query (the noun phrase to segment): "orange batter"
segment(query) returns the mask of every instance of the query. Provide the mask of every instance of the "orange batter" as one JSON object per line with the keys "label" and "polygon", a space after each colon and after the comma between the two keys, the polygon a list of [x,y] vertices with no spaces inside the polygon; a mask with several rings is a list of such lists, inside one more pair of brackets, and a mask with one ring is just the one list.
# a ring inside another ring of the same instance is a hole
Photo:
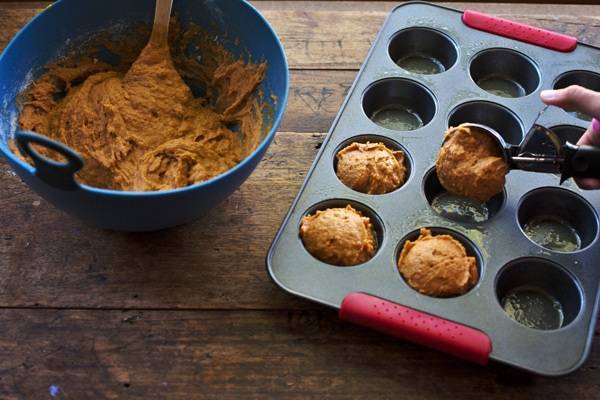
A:
{"label": "orange batter", "polygon": [[372,258],[376,250],[376,238],[371,220],[348,204],[345,208],[332,208],[317,211],[315,214],[306,216],[301,220],[300,235],[305,247],[315,258],[330,264],[342,266],[350,266],[363,263]]}
{"label": "orange batter", "polygon": [[497,194],[502,192],[505,184],[505,176],[508,172],[508,167],[502,155],[502,151],[494,140],[486,134],[480,132],[475,128],[466,126],[462,124],[457,127],[451,127],[446,132],[443,144],[438,156],[436,164],[436,171],[441,185],[449,192],[453,194],[466,197],[482,203],[487,201]]}
{"label": "orange batter", "polygon": [[418,239],[414,241],[407,240],[404,244],[398,262],[399,271],[411,287],[420,292],[434,297],[445,297],[463,294],[475,285],[478,279],[478,272],[475,258],[467,255],[464,246],[450,235],[432,235],[430,229],[422,228]]}
{"label": "orange batter", "polygon": [[405,154],[401,151],[393,151],[388,148],[382,143],[362,143],[354,142],[338,152],[336,156],[338,161],[337,168],[337,175],[344,184],[357,191],[369,194],[381,194],[390,192],[398,188],[404,183],[406,174],[405,159]]}
{"label": "orange batter", "polygon": [[[212,97],[214,105],[210,105],[207,98],[195,98],[175,66],[168,47],[148,44],[127,72],[84,55],[73,60],[61,61],[47,67],[47,71],[23,93],[23,107],[19,120],[21,129],[34,131],[61,142],[78,152],[85,159],[85,166],[78,174],[79,180],[89,185],[102,188],[131,191],[163,190],[182,187],[214,177],[235,166],[256,147],[262,134],[263,113],[253,93],[265,76],[266,64],[251,64],[235,59],[212,40],[203,56],[214,61],[202,65],[185,59],[182,52],[177,53],[176,64],[186,75],[193,74],[203,77],[208,96]],[[236,125],[240,128],[240,134],[229,128]]]}

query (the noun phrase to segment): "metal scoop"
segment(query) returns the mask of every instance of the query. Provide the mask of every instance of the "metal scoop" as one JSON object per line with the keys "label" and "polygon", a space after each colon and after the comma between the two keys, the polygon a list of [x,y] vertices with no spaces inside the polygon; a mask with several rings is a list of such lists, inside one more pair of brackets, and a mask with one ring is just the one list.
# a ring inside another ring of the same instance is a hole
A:
{"label": "metal scoop", "polygon": [[554,154],[536,154],[528,152],[523,152],[521,146],[508,144],[498,132],[487,126],[468,122],[467,126],[473,127],[493,138],[501,149],[505,160],[510,169],[549,173],[561,173],[561,183],[572,177],[579,178],[600,178],[600,147],[584,145],[576,145],[569,142],[562,144],[557,134],[549,129],[538,124],[534,124],[527,135],[543,134],[549,139],[555,150]]}

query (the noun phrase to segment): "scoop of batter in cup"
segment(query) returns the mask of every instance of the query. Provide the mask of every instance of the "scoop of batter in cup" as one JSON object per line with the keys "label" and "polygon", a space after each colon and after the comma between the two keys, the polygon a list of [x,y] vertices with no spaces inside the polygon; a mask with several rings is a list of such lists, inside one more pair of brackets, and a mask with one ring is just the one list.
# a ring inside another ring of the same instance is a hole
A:
{"label": "scoop of batter in cup", "polygon": [[329,208],[303,217],[300,229],[300,236],[306,249],[316,258],[329,264],[341,266],[350,266],[363,263],[372,258],[376,250],[377,243],[373,225],[368,217],[363,216],[361,212],[356,210],[348,204],[345,208]]}
{"label": "scoop of batter in cup", "polygon": [[436,167],[437,176],[441,184],[449,193],[469,198],[482,203],[487,201],[502,191],[505,184],[505,176],[508,172],[508,166],[503,157],[502,150],[494,140],[474,127],[462,124],[457,127],[451,127],[446,131],[444,141],[437,158]]}
{"label": "scoop of batter in cup", "polygon": [[338,152],[336,156],[337,160],[337,174],[340,180],[347,186],[359,192],[370,194],[382,194],[390,192],[400,187],[405,181],[406,170],[404,152],[391,150],[382,143],[362,143],[354,142]]}
{"label": "scoop of batter in cup", "polygon": [[407,240],[404,245],[399,257],[398,264],[399,271],[410,286],[423,294],[436,297],[448,297],[463,294],[473,287],[478,282],[478,272],[475,257],[468,256],[463,245],[450,235],[433,235],[429,229],[421,228],[419,237],[414,241]]}

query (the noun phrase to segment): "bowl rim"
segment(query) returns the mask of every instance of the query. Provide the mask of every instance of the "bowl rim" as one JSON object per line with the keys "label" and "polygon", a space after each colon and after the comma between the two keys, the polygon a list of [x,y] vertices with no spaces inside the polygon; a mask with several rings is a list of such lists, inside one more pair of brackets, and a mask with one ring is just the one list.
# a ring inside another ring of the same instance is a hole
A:
{"label": "bowl rim", "polygon": [[[286,109],[289,92],[289,66],[282,42],[271,25],[258,9],[245,0],[239,0],[240,5],[256,15],[264,24],[274,39],[282,56],[284,72],[284,91],[283,98],[277,101],[281,105],[277,111],[270,130],[255,149],[241,161],[233,167],[223,173],[204,181],[198,182],[189,186],[161,191],[126,191],[98,188],[76,181],[78,189],[98,194],[128,197],[158,197],[191,191],[212,185],[220,180],[225,180],[248,166],[262,152],[266,151],[278,129]],[[35,16],[22,28],[13,37],[0,55],[0,64],[6,55],[15,46],[19,38],[29,26],[44,15],[48,9],[55,7],[66,0],[59,0],[47,7],[41,12]],[[0,139],[0,151],[10,161],[17,164],[31,174],[35,176],[35,168],[22,160],[9,149],[6,141]]]}

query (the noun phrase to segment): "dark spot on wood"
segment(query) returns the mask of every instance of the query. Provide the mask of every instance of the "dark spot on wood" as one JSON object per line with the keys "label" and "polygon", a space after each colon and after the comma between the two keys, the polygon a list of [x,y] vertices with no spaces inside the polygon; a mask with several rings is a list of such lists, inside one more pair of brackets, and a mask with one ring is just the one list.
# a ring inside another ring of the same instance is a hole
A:
{"label": "dark spot on wood", "polygon": [[143,315],[142,311],[125,317],[120,320],[124,323],[128,323],[131,324],[142,319]]}
{"label": "dark spot on wood", "polygon": [[496,380],[499,385],[514,387],[515,386],[527,386],[531,385],[535,383],[535,378],[532,374],[512,368],[508,366],[499,366],[497,373]]}

